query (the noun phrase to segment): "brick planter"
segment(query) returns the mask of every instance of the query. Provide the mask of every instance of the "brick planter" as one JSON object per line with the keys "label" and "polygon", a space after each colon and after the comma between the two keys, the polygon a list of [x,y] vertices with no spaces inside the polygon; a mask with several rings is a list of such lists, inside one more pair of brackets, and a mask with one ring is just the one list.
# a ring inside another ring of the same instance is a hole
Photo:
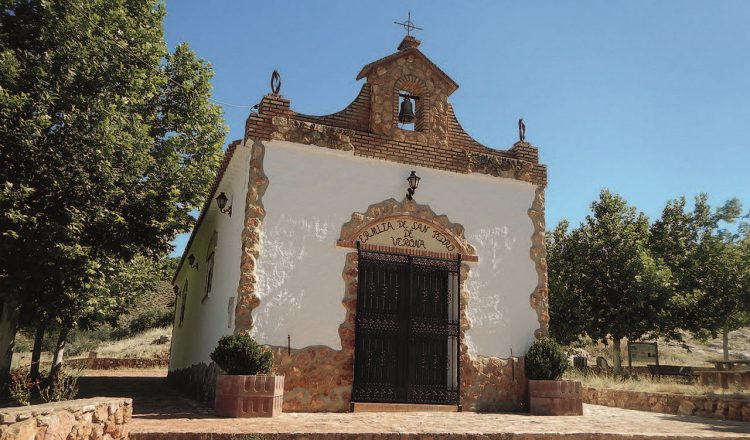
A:
{"label": "brick planter", "polygon": [[284,376],[268,375],[218,375],[216,383],[215,403],[214,407],[217,415],[225,417],[245,418],[252,417],[272,417],[281,413],[283,400],[284,386]]}
{"label": "brick planter", "polygon": [[582,405],[582,387],[580,381],[560,380],[529,380],[529,402],[531,415],[575,416],[579,416],[583,414]]}

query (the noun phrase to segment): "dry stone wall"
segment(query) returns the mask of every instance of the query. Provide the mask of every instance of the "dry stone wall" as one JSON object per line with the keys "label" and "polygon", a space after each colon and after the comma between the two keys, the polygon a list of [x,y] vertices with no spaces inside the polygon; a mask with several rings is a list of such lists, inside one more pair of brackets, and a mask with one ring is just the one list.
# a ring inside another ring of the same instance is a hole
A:
{"label": "dry stone wall", "polygon": [[715,396],[697,396],[677,394],[657,393],[584,387],[582,396],[585,403],[637,410],[680,415],[696,416],[729,420],[750,421],[750,400],[726,398]]}
{"label": "dry stone wall", "polygon": [[132,416],[132,399],[93,398],[4,409],[0,412],[0,439],[5,440],[50,440],[54,439],[81,440],[114,440],[127,439],[129,434],[128,424]]}
{"label": "dry stone wall", "polygon": [[167,358],[160,359],[158,358],[149,359],[129,358],[80,358],[78,359],[70,359],[65,362],[66,366],[77,368],[82,368],[98,370],[107,370],[123,368],[158,368],[167,367],[169,363]]}

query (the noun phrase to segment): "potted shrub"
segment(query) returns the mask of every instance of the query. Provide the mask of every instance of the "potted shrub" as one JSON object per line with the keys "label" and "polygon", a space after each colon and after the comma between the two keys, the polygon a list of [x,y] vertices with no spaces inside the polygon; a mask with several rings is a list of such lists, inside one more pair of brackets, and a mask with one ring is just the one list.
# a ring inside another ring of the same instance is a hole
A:
{"label": "potted shrub", "polygon": [[543,337],[536,340],[529,349],[525,358],[525,366],[527,377],[529,381],[529,404],[531,415],[582,415],[582,389],[580,381],[566,380],[561,380],[562,375],[568,367],[568,360],[561,346],[551,338]]}
{"label": "potted shrub", "polygon": [[282,409],[284,382],[284,377],[269,374],[273,363],[272,353],[261,346],[247,334],[225,336],[220,339],[217,346],[210,356],[225,374],[218,375],[216,383],[215,402],[215,410],[218,416],[235,417],[271,417],[280,413]]}

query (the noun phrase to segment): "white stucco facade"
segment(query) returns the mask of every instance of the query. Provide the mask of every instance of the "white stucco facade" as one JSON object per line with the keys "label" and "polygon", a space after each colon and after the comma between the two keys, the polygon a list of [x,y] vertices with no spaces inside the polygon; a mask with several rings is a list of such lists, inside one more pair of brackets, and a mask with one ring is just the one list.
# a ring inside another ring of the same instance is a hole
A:
{"label": "white stucco facade", "polygon": [[[280,141],[266,141],[263,168],[269,183],[262,200],[265,211],[261,229],[261,250],[256,269],[258,307],[253,310],[253,337],[263,344],[286,346],[288,336],[293,348],[322,345],[341,350],[338,328],[347,314],[341,302],[346,288],[342,275],[346,254],[353,250],[336,246],[343,224],[349,221],[353,212],[365,212],[368,206],[390,198],[403,199],[406,188],[405,179],[413,169],[422,178],[414,200],[464,226],[466,239],[475,249],[479,261],[467,263],[471,271],[465,286],[470,295],[467,312],[472,325],[466,336],[470,352],[476,355],[508,357],[511,353],[524,353],[532,341],[539,324],[536,312],[530,307],[529,298],[537,283],[537,274],[529,253],[533,228],[527,212],[534,198],[535,186],[521,181],[478,174],[461,174],[355,156],[348,152]],[[209,355],[221,336],[232,333],[240,268],[244,206],[248,185],[250,146],[239,145],[216,193],[225,192],[230,199],[233,215],[220,214],[214,203],[210,206],[185,254],[195,256],[199,268],[192,268],[185,261],[174,283],[180,290],[176,302],[170,370],[185,368],[198,363],[210,363]],[[211,294],[204,298],[210,240],[215,231],[214,271]],[[182,323],[180,317],[186,280],[188,287]]]}
{"label": "white stucco facade", "polygon": [[289,335],[293,349],[321,344],[336,349],[341,349],[338,327],[345,318],[345,310],[341,303],[345,288],[342,274],[346,253],[353,251],[335,246],[343,224],[350,220],[353,212],[365,212],[370,205],[392,198],[403,199],[406,189],[405,179],[413,169],[422,179],[415,195],[417,203],[429,205],[434,212],[464,226],[466,239],[476,250],[479,262],[469,263],[470,275],[466,287],[470,293],[468,313],[472,328],[467,332],[467,342],[473,354],[502,357],[525,352],[532,341],[539,324],[536,312],[530,306],[529,298],[537,284],[537,272],[529,254],[533,225],[527,213],[534,199],[535,186],[521,181],[478,174],[462,174],[355,156],[349,152],[279,141],[269,141],[266,146],[263,168],[269,183],[262,201],[266,211],[261,230],[262,251],[256,268],[257,282],[256,294],[260,299],[260,306],[253,311],[253,336],[263,344],[286,346]]}
{"label": "white stucco facade", "polygon": [[[179,290],[176,302],[169,370],[185,368],[198,363],[210,363],[209,355],[220,337],[233,333],[235,304],[240,276],[241,233],[244,225],[244,212],[248,181],[250,146],[238,145],[208,208],[184,254],[185,256],[194,255],[198,268],[192,268],[185,260],[174,281]],[[229,199],[227,206],[232,206],[232,216],[220,213],[213,199],[223,191]],[[208,257],[212,249],[214,253],[214,269],[210,294],[206,298],[205,293],[208,271]],[[183,297],[185,301],[184,314],[181,320]],[[215,234],[215,247],[211,243],[211,238]]]}

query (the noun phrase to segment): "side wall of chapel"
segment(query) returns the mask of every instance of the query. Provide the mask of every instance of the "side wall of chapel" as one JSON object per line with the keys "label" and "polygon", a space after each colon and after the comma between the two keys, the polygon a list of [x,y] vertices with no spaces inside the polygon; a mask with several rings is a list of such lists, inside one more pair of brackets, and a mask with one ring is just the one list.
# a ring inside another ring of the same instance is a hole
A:
{"label": "side wall of chapel", "polygon": [[[230,164],[228,160],[222,166],[223,178],[220,185],[212,190],[206,208],[201,213],[201,221],[185,251],[185,255],[193,255],[195,259],[195,268],[184,260],[173,282],[177,290],[175,304],[169,370],[183,369],[193,365],[210,363],[209,353],[213,350],[219,338],[234,331],[237,288],[240,277],[239,261],[242,249],[239,237],[245,223],[244,208],[249,176],[248,163],[250,148],[236,142],[229,147],[235,157]],[[231,216],[218,212],[214,199],[218,192],[224,192],[229,197],[233,212]],[[207,296],[209,259],[213,252],[213,273],[210,291]]]}

